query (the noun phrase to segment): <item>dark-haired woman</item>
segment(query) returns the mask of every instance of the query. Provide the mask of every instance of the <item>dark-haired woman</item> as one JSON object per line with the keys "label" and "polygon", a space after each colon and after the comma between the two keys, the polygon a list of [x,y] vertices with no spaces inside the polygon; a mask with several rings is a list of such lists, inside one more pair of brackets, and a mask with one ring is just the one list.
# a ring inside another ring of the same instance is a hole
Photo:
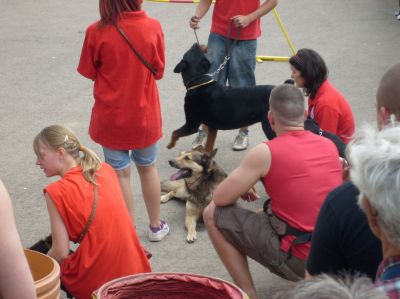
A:
{"label": "dark-haired woman", "polygon": [[[80,74],[94,81],[94,106],[92,110],[89,132],[91,138],[102,146],[106,162],[116,170],[127,207],[134,223],[134,214],[133,193],[131,185],[131,160],[135,164],[139,174],[143,196],[149,218],[148,237],[150,241],[160,241],[169,233],[169,227],[165,221],[160,220],[160,189],[158,172],[155,164],[157,152],[157,141],[162,137],[162,129],[159,96],[156,81],[162,78],[165,66],[165,55],[163,31],[159,22],[149,17],[141,8],[142,0],[99,0],[99,7],[101,19],[88,27],[86,33],[78,68]],[[152,71],[131,49],[122,34],[125,34],[141,57],[152,67]],[[119,32],[118,28],[122,29],[123,33]]]}
{"label": "dark-haired woman", "polygon": [[316,51],[309,49],[300,49],[297,54],[291,57],[289,61],[292,73],[291,77],[299,88],[302,88],[306,95],[309,96],[308,105],[308,111],[309,117],[313,118],[318,123],[322,130],[336,134],[346,144],[351,140],[354,133],[355,127],[353,112],[349,104],[343,95],[332,85],[328,79],[328,70],[324,61],[320,55]]}

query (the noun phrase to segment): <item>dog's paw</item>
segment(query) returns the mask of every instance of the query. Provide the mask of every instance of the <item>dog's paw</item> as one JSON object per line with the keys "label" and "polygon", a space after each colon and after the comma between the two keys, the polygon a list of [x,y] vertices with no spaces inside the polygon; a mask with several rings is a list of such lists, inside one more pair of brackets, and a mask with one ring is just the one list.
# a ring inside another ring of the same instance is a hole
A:
{"label": "dog's paw", "polygon": [[195,231],[194,233],[190,234],[187,235],[186,239],[187,243],[193,243],[197,240],[197,236]]}
{"label": "dog's paw", "polygon": [[160,199],[161,204],[162,203],[165,203],[169,201],[170,197],[169,194],[164,194],[166,195],[162,195]]}

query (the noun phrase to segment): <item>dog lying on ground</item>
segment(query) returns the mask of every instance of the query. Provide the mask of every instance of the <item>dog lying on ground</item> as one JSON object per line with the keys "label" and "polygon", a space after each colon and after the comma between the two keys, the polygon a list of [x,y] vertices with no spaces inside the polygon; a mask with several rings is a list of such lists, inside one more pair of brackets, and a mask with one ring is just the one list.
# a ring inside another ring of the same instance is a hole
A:
{"label": "dog lying on ground", "polygon": [[167,193],[161,196],[161,202],[165,203],[172,198],[178,198],[186,201],[186,209],[185,224],[187,231],[187,235],[186,239],[188,243],[192,243],[197,239],[196,230],[196,223],[201,217],[204,209],[212,199],[212,193],[220,182],[226,178],[226,174],[213,159],[217,151],[217,148],[210,153],[204,151],[201,146],[194,150],[182,153],[176,158],[169,161],[170,166],[179,169],[176,173],[172,175],[170,179],[161,182],[161,191]]}
{"label": "dog lying on ground", "polygon": [[181,73],[184,85],[187,89],[184,106],[186,122],[183,126],[173,132],[171,138],[168,148],[173,148],[180,137],[187,136],[196,133],[201,123],[208,125],[209,130],[206,148],[209,153],[213,148],[217,132],[217,130],[224,130],[237,129],[254,124],[254,123],[261,122],[264,133],[269,140],[276,136],[269,123],[267,116],[269,108],[269,96],[274,86],[270,85],[262,85],[236,88],[223,86],[213,79],[207,73],[210,67],[210,62],[206,56],[202,47],[196,43],[184,54],[183,58],[174,69],[174,73]]}

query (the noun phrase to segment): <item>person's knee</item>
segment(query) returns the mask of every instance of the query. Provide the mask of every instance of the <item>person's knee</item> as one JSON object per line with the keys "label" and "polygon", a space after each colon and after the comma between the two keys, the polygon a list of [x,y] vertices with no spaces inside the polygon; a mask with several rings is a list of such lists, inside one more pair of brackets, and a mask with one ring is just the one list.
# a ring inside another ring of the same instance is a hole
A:
{"label": "person's knee", "polygon": [[130,172],[131,174],[130,167],[131,166],[118,170],[115,170],[118,177],[119,178],[130,178]]}
{"label": "person's knee", "polygon": [[211,201],[209,205],[204,209],[203,214],[203,221],[206,226],[210,226],[210,225],[214,224],[214,220],[215,204]]}

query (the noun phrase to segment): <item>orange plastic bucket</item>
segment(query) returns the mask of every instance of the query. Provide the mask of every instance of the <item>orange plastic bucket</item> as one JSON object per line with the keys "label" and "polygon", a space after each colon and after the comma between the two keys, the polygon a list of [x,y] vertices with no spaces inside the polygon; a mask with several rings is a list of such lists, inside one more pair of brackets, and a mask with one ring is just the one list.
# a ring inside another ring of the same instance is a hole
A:
{"label": "orange plastic bucket", "polygon": [[36,290],[37,298],[40,299],[60,299],[60,268],[57,262],[52,258],[44,254],[29,249],[25,249],[25,255],[27,259],[33,277]]}
{"label": "orange plastic bucket", "polygon": [[93,294],[93,298],[98,299],[138,298],[145,299],[178,299],[182,298],[201,299],[218,299],[222,298],[241,299],[248,299],[248,296],[237,286],[227,281],[212,277],[186,273],[145,273],[119,278],[106,283]]}

